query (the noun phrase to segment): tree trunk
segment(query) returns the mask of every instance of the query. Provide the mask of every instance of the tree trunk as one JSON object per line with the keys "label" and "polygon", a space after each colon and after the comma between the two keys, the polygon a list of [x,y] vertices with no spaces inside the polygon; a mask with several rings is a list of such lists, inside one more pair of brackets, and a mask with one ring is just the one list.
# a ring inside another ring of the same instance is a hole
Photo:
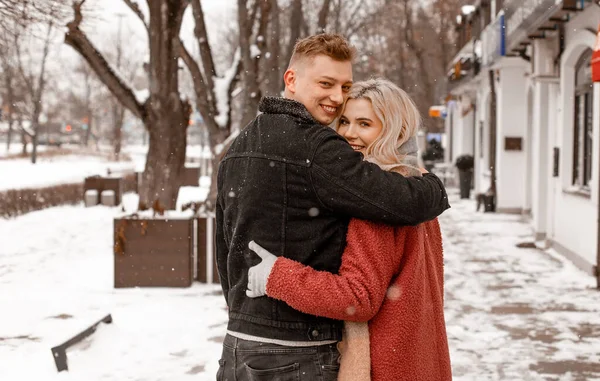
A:
{"label": "tree trunk", "polygon": [[288,47],[286,53],[286,60],[289,61],[293,52],[294,47],[296,42],[299,38],[301,34],[301,30],[304,17],[303,12],[302,4],[302,0],[293,0],[291,13],[290,18],[290,39],[288,43]]}
{"label": "tree trunk", "polygon": [[12,137],[12,128],[14,120],[13,115],[14,94],[12,87],[12,78],[11,73],[5,72],[5,83],[7,90],[7,100],[6,98],[7,103],[8,115],[7,113],[8,121],[7,142],[6,149],[9,153]]}
{"label": "tree trunk", "polygon": [[[258,66],[259,57],[254,56],[251,47],[251,36],[255,17],[249,17],[246,5],[246,0],[238,0],[238,23],[240,31],[248,31],[251,33],[239,33],[239,41],[243,66],[244,69],[242,75],[244,92],[243,109],[241,124],[243,127],[252,120],[257,114],[258,106],[261,96],[260,88],[257,80],[259,71]],[[266,35],[269,15],[269,7],[262,7],[259,26],[258,35],[262,36]],[[264,39],[256,44],[260,48],[264,48]]]}
{"label": "tree trunk", "polygon": [[270,14],[269,30],[267,36],[267,48],[268,56],[266,56],[266,74],[264,92],[266,96],[278,96],[283,91],[284,85],[282,74],[279,63],[281,48],[280,40],[281,36],[280,23],[280,9],[277,0],[270,0],[269,2],[265,2],[263,6],[270,6],[269,14]]}
{"label": "tree trunk", "polygon": [[[175,106],[172,111],[159,114],[157,120],[145,120],[144,124],[149,134],[149,145],[145,168],[143,174],[143,186],[140,193],[140,202],[148,207],[152,206],[157,199],[163,207],[169,210],[175,210],[178,192],[182,181],[180,177],[183,171],[186,154],[187,136],[185,127],[189,118],[189,109]],[[182,104],[177,97],[176,102]]]}
{"label": "tree trunk", "polygon": [[41,94],[34,98],[34,110],[31,122],[31,128],[33,133],[32,140],[32,150],[31,161],[34,165],[37,161],[37,150],[38,140],[39,122],[39,118],[42,110],[41,105]]}
{"label": "tree trunk", "polygon": [[8,122],[7,141],[6,147],[6,151],[9,152],[12,138],[13,127],[13,118],[11,113],[9,110]]}
{"label": "tree trunk", "polygon": [[192,107],[186,102],[180,99],[178,85],[179,34],[185,1],[175,1],[173,2],[155,2],[149,4],[151,26],[149,35],[150,51],[150,98],[147,104],[149,111],[142,120],[149,133],[149,148],[143,178],[144,185],[139,200],[149,206],[158,200],[163,207],[173,210],[175,207],[186,155],[187,137],[187,128]]}
{"label": "tree trunk", "polygon": [[148,1],[149,24],[147,24],[150,54],[148,68],[150,96],[144,104],[138,102],[132,90],[119,77],[79,27],[83,17],[81,10],[82,1],[73,3],[74,19],[67,24],[68,30],[65,36],[65,42],[76,50],[88,62],[99,78],[124,107],[128,109],[137,117],[141,119],[149,135],[149,146],[140,195],[140,204],[150,207],[159,202],[162,208],[175,209],[177,195],[181,182],[180,176],[184,165],[187,143],[186,134],[191,108],[190,104],[180,98],[178,79],[180,46],[179,35],[184,12],[188,4],[188,0]]}
{"label": "tree trunk", "polygon": [[25,130],[23,126],[22,116],[23,115],[19,114],[18,123],[21,133],[22,153],[23,157],[27,155],[27,135]]}
{"label": "tree trunk", "polygon": [[112,102],[112,112],[113,134],[113,140],[112,138],[113,148],[114,160],[119,162],[122,146],[122,130],[124,119],[125,111],[124,107],[120,105],[116,102]]}
{"label": "tree trunk", "polygon": [[331,0],[324,0],[321,8],[319,12],[318,19],[317,33],[324,33],[326,29],[328,18],[329,13],[331,4]]}

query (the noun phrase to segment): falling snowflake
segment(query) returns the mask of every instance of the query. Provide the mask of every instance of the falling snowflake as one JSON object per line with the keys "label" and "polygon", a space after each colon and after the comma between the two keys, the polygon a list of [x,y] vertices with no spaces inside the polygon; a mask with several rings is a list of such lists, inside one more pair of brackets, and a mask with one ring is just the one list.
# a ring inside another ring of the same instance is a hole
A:
{"label": "falling snowflake", "polygon": [[401,297],[402,291],[400,287],[395,285],[393,285],[389,287],[386,294],[386,297],[391,300],[397,300]]}

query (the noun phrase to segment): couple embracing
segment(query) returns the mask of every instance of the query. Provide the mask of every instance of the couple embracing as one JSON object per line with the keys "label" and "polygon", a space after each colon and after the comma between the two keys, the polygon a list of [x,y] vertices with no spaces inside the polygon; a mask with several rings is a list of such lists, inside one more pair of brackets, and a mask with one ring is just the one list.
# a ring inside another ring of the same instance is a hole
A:
{"label": "couple embracing", "polygon": [[419,112],[410,97],[393,83],[380,79],[352,83],[352,63],[354,49],[341,35],[321,34],[297,41],[285,78],[285,97],[261,99],[259,115],[240,132],[221,162],[218,175],[217,226],[217,266],[230,317],[216,380],[375,380],[452,380],[443,309],[443,264],[441,231],[436,217],[449,207],[446,191],[438,178],[418,168],[416,134],[420,124]]}

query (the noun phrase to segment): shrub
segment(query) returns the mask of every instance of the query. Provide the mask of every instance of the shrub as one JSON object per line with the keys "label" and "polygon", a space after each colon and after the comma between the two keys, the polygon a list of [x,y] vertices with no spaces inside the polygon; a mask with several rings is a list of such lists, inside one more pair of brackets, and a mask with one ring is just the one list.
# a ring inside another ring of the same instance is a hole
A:
{"label": "shrub", "polygon": [[[0,192],[0,217],[5,218],[15,217],[23,214],[51,207],[70,204],[76,204],[83,201],[83,183],[76,183],[74,184],[64,184],[53,186],[38,188],[15,189]],[[123,177],[122,183],[123,193],[136,191],[135,174],[128,174]]]}
{"label": "shrub", "polygon": [[18,216],[26,213],[64,204],[76,204],[82,200],[83,187],[81,183],[76,184],[66,184],[34,189],[30,188],[24,189],[11,190],[0,192],[0,217],[8,218]]}
{"label": "shrub", "polygon": [[455,165],[460,170],[470,170],[474,168],[474,159],[472,155],[466,154],[464,154],[457,157]]}

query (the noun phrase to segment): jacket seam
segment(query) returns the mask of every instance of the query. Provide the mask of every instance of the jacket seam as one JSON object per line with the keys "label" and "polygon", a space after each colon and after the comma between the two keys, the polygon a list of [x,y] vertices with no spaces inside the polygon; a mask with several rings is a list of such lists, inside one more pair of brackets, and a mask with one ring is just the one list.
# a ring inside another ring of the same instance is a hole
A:
{"label": "jacket seam", "polygon": [[320,204],[323,209],[333,212],[333,209],[326,206],[319,196],[315,188],[313,174],[311,170],[313,166],[317,166],[314,163],[314,158],[317,150],[320,146],[327,136],[325,134],[325,130],[319,134],[323,135],[317,142],[313,151],[311,155],[310,164],[308,173],[309,175],[310,185],[312,189],[314,195],[317,200]]}
{"label": "jacket seam", "polygon": [[[286,237],[287,215],[288,202],[287,183],[287,163],[284,163],[283,166],[283,206],[282,210],[281,233],[281,250],[280,255],[284,256],[286,252]],[[275,319],[279,319],[279,309],[277,303],[272,303],[273,308],[272,311]]]}
{"label": "jacket seam", "polygon": [[268,154],[253,153],[244,152],[240,153],[233,153],[229,154],[224,158],[223,158],[222,162],[228,161],[229,159],[238,158],[250,158],[268,160],[275,161],[283,163],[296,165],[304,167],[309,167],[311,164],[304,161],[298,160],[290,160],[284,157],[267,155]]}
{"label": "jacket seam", "polygon": [[236,312],[229,312],[229,319],[232,320],[247,321],[256,324],[270,326],[277,328],[290,329],[294,329],[303,330],[304,334],[307,329],[326,327],[329,329],[335,328],[336,322],[312,322],[308,321],[304,322],[288,322],[257,317],[250,315],[242,313]]}

